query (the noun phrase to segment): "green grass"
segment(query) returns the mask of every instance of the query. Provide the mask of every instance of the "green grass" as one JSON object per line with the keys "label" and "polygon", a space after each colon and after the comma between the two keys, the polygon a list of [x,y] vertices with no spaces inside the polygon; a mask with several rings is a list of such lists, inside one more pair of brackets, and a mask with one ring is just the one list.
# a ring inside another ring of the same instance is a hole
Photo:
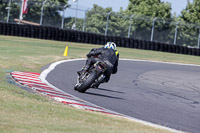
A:
{"label": "green grass", "polygon": [[[90,45],[67,42],[63,42],[16,37],[0,36],[0,133],[39,133],[43,132],[52,133],[95,133],[93,132],[117,133],[169,133],[169,131],[162,130],[147,126],[125,119],[99,113],[86,111],[61,104],[39,94],[35,94],[29,93],[16,86],[7,83],[5,76],[6,76],[6,71],[13,70],[17,71],[40,72],[40,68],[50,63],[60,60],[78,58],[84,58],[91,48],[96,47],[101,47],[98,45]],[[120,58],[139,59],[170,62],[178,62],[192,64],[200,64],[199,61],[200,57],[186,55],[174,54],[150,51],[122,48],[117,48],[120,54]],[[63,54],[66,46],[69,46],[68,56],[64,58]]]}

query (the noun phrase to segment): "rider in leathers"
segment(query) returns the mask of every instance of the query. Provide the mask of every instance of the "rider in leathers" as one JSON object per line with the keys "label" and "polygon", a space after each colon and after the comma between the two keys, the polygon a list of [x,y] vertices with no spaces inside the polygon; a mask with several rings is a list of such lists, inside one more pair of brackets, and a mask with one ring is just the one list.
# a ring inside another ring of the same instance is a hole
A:
{"label": "rider in leathers", "polygon": [[[85,65],[80,72],[79,70],[78,73],[79,75],[83,72],[88,70],[90,67],[92,65],[96,63],[96,61],[100,60],[104,61],[107,65],[107,71],[105,72],[106,76],[104,80],[103,79],[102,83],[107,82],[109,81],[111,74],[113,74],[117,73],[118,62],[119,58],[119,54],[117,50],[116,49],[116,44],[113,42],[108,42],[104,47],[100,48],[95,48],[91,49],[91,50],[87,55],[88,58]],[[97,58],[94,57],[99,57]]]}

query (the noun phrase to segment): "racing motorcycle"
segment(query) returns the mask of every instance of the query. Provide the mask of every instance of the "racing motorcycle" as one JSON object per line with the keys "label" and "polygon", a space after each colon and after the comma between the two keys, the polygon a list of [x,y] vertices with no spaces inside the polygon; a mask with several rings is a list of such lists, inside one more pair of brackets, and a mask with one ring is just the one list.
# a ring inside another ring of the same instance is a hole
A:
{"label": "racing motorcycle", "polygon": [[80,76],[79,74],[77,78],[77,83],[74,87],[75,90],[79,92],[83,93],[90,88],[98,88],[98,87],[102,82],[106,76],[105,73],[106,69],[107,71],[107,66],[106,62],[102,61],[98,61],[90,67],[89,70],[84,73],[83,72]]}

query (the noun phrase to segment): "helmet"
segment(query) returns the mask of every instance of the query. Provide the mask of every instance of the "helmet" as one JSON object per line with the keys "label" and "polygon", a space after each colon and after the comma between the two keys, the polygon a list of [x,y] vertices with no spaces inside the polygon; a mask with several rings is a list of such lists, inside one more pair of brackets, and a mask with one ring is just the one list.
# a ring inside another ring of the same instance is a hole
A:
{"label": "helmet", "polygon": [[113,42],[107,42],[105,46],[103,47],[106,48],[110,48],[114,50],[116,50],[116,44]]}

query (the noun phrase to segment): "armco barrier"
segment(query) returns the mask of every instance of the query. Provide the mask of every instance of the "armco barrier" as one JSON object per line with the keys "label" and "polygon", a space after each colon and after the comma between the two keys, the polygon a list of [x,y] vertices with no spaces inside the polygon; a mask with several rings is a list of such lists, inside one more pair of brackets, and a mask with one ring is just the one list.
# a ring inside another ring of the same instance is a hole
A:
{"label": "armco barrier", "polygon": [[52,40],[65,41],[95,44],[104,44],[109,41],[112,41],[116,43],[118,47],[123,47],[140,49],[149,50],[159,51],[166,52],[182,54],[186,54],[191,55],[200,56],[200,49],[196,48],[190,48],[182,46],[170,44],[168,44],[152,41],[139,40],[137,39],[120,37],[116,36],[107,36],[91,33],[87,33],[79,31],[61,29],[53,27],[45,26],[41,26],[25,25],[19,24],[1,23],[0,21],[0,35],[6,35],[17,36],[33,38],[44,39]]}

